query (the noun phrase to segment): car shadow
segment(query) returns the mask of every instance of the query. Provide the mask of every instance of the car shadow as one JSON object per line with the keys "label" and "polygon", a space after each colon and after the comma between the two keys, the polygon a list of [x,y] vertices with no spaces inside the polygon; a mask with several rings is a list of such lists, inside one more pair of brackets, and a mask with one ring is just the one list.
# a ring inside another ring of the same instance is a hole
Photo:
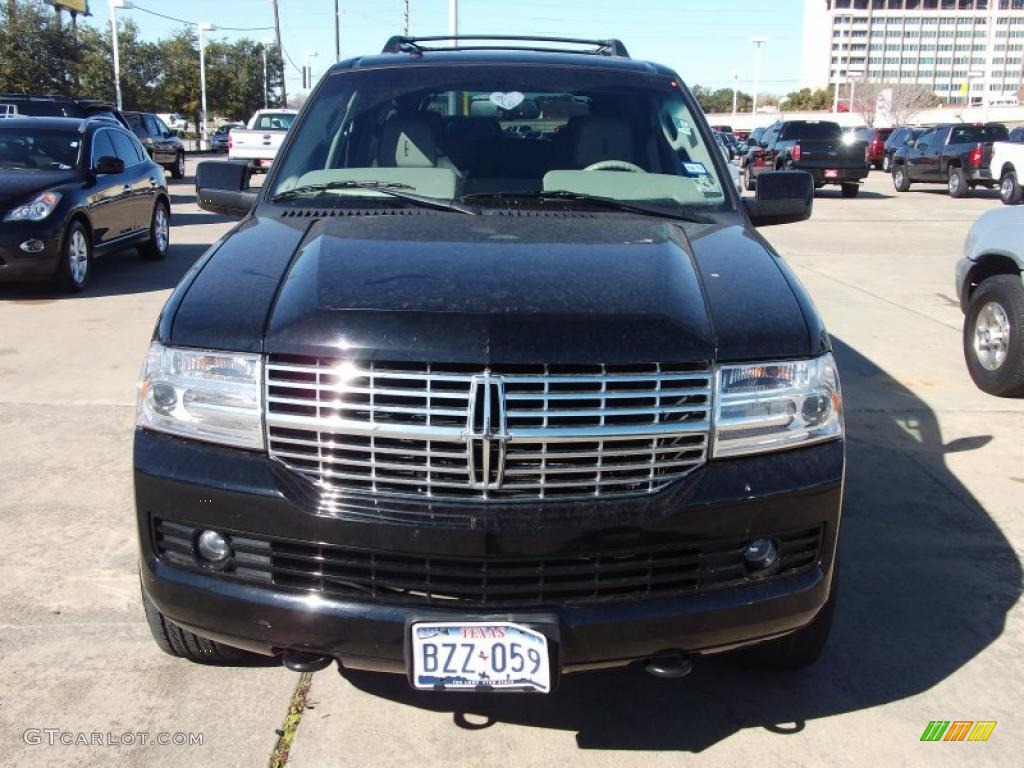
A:
{"label": "car shadow", "polygon": [[[981,188],[976,188],[968,192],[966,199],[974,198],[1000,201],[1000,193],[998,188],[989,189]],[[919,187],[915,184],[910,191],[946,197],[949,197],[948,189],[943,185],[937,185],[931,188],[923,186]]]}
{"label": "car shadow", "polygon": [[[861,188],[857,196],[853,198],[847,198],[853,201],[860,199],[888,199],[893,197],[894,195],[887,194],[871,191]],[[815,197],[834,198],[842,198],[841,190],[837,188],[823,188],[815,191]]]}
{"label": "car shadow", "polygon": [[830,641],[818,664],[796,673],[752,667],[746,657],[736,654],[698,659],[690,676],[682,680],[655,679],[634,668],[567,675],[554,695],[532,697],[473,694],[450,695],[414,692],[403,676],[346,671],[342,674],[359,689],[409,706],[450,713],[456,726],[475,730],[499,722],[575,732],[580,749],[677,750],[698,753],[743,729],[761,728],[780,736],[800,732],[809,721],[889,703],[925,692],[951,676],[1001,635],[1008,612],[1021,596],[1021,567],[1013,548],[994,521],[946,465],[946,454],[979,448],[991,438],[981,434],[945,444],[935,414],[920,399],[859,352],[834,339],[847,405],[848,471],[840,551],[843,571],[843,588]]}
{"label": "car shadow", "polygon": [[[61,292],[48,282],[0,284],[0,301],[18,301],[25,302],[67,300],[147,292],[171,289],[175,287],[187,271],[209,246],[205,244],[172,244],[165,259],[158,261],[144,260],[133,247],[103,255],[93,261],[88,286],[80,293]],[[178,222],[172,218],[176,227]]]}

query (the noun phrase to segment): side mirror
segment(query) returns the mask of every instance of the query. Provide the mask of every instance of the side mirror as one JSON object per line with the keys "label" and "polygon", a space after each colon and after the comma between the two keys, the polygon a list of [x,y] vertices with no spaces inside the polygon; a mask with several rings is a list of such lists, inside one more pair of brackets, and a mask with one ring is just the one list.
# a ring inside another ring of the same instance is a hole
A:
{"label": "side mirror", "polygon": [[808,219],[811,215],[814,197],[814,177],[806,171],[776,171],[762,173],[757,176],[756,197],[743,199],[751,223],[756,227],[796,222]]}
{"label": "side mirror", "polygon": [[123,173],[125,166],[124,161],[119,158],[112,156],[101,156],[96,162],[94,169],[97,175],[116,174]]}
{"label": "side mirror", "polygon": [[252,210],[258,191],[250,188],[251,171],[247,162],[215,161],[205,161],[198,164],[195,177],[196,183],[197,203],[200,209],[237,218],[243,218]]}

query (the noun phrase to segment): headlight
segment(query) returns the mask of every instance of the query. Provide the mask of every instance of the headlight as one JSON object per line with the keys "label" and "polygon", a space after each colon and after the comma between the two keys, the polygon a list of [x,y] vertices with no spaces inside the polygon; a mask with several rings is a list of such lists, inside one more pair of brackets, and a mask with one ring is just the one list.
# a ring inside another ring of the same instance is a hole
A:
{"label": "headlight", "polygon": [[57,192],[44,192],[39,195],[29,202],[10,211],[4,218],[4,222],[19,221],[41,221],[50,215],[61,199],[61,194]]}
{"label": "headlight", "polygon": [[263,449],[261,381],[262,362],[260,355],[168,347],[153,341],[147,356],[138,392],[137,425],[190,438],[252,449]]}
{"label": "headlight", "polygon": [[722,366],[718,371],[715,413],[714,457],[725,457],[791,448],[842,436],[844,428],[839,380],[831,353],[809,360]]}

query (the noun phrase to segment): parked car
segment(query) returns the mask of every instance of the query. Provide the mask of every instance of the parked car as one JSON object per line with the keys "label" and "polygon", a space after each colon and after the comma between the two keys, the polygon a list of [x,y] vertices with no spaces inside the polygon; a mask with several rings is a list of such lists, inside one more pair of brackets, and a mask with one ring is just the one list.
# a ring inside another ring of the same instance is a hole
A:
{"label": "parked car", "polygon": [[766,129],[760,140],[760,146],[752,149],[744,169],[744,185],[747,190],[753,190],[760,175],[766,172],[781,170],[803,170],[812,174],[816,189],[831,184],[839,185],[843,197],[854,197],[859,193],[860,182],[869,172],[864,143],[855,139],[846,141],[840,127],[836,122],[811,120],[778,121]]}
{"label": "parked car", "polygon": [[247,161],[254,170],[265,171],[270,167],[285,137],[295,118],[297,111],[281,109],[257,110],[245,128],[235,128],[229,133],[228,148],[229,159]]}
{"label": "parked car", "polygon": [[151,159],[169,171],[174,179],[182,179],[185,174],[185,153],[183,143],[175,131],[168,127],[159,116],[151,113],[137,112],[125,112],[124,115],[135,134],[145,148]]}
{"label": "parked car", "polygon": [[1016,205],[1024,201],[1024,189],[1021,185],[1021,180],[1024,175],[1024,143],[1016,143],[1007,141],[994,143],[990,166],[993,178],[999,180],[1000,196],[1003,203],[1007,205]]}
{"label": "parked car", "polygon": [[901,147],[913,144],[920,135],[926,129],[922,127],[896,126],[885,141],[882,170],[887,173],[891,172],[892,159],[896,151]]}
{"label": "parked car", "polygon": [[[261,188],[251,189],[245,164],[207,160],[196,170],[199,206],[243,218],[178,286],[159,319],[141,383],[134,460],[144,606],[155,641],[165,652],[202,663],[237,658],[245,651],[278,656],[290,669],[315,671],[339,659],[342,668],[402,672],[415,688],[549,691],[562,671],[639,660],[656,676],[684,675],[694,655],[756,643],[763,658],[793,667],[810,663],[821,653],[836,604],[835,564],[844,471],[842,402],[828,334],[799,281],[751,226],[803,220],[813,205],[813,178],[803,172],[760,175],[756,197],[739,197],[698,103],[676,73],[660,65],[632,62],[618,41],[581,41],[594,55],[532,50],[479,50],[479,40],[435,54],[436,42],[394,37],[380,54],[334,64],[311,94]],[[572,102],[572,114],[558,118],[516,109],[526,92],[539,102]],[[463,114],[478,95],[496,107],[490,114]],[[528,125],[539,138],[510,135],[510,125]],[[458,637],[458,667],[448,658]]]}
{"label": "parked car", "polygon": [[83,119],[91,117],[108,119],[117,123],[126,128],[130,127],[119,110],[112,105],[101,100],[77,98],[59,95],[40,95],[17,93],[0,93],[0,113],[30,116],[63,117],[79,118]]}
{"label": "parked car", "polygon": [[182,132],[187,130],[188,126],[187,120],[181,115],[174,113],[157,113],[156,116],[171,129],[175,131]]}
{"label": "parked car", "polygon": [[767,129],[767,125],[753,129],[744,141],[740,156],[740,166],[741,170],[745,168],[747,164],[752,158],[754,150],[762,149],[760,142],[761,137]]}
{"label": "parked car", "polygon": [[68,291],[81,291],[88,282],[93,258],[114,250],[135,246],[146,259],[163,259],[168,249],[170,206],[163,170],[151,161],[134,134],[106,119],[34,118],[14,117],[0,120],[0,281],[53,280]]}
{"label": "parked car", "polygon": [[244,129],[245,125],[241,123],[228,123],[218,127],[211,137],[211,149],[218,152],[228,152],[229,135],[232,130],[238,128]]}
{"label": "parked car", "polygon": [[856,141],[866,142],[867,161],[876,169],[884,169],[885,146],[887,139],[892,133],[894,129],[890,128],[878,128],[864,127],[856,131],[854,135]]}
{"label": "parked car", "polygon": [[990,394],[1005,397],[1024,397],[1024,282],[1024,208],[1014,207],[989,211],[981,215],[971,228],[965,244],[963,258],[957,263],[955,273],[956,290],[964,313],[963,347],[968,370],[977,387]]}
{"label": "parked car", "polygon": [[914,144],[901,147],[895,152],[892,162],[893,185],[899,193],[908,191],[912,183],[945,183],[951,197],[964,197],[976,186],[991,188],[997,183],[990,169],[993,143],[1008,140],[1008,131],[1002,123],[982,124],[941,124],[923,131]]}

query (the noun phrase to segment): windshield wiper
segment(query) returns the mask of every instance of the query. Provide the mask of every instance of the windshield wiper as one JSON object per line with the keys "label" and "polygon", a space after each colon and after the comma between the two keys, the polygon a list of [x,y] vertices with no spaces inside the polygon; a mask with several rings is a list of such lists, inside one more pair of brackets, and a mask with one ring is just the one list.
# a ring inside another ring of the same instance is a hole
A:
{"label": "windshield wiper", "polygon": [[611,209],[696,223],[715,223],[712,218],[703,214],[679,211],[669,211],[664,209],[645,206],[617,199],[564,190],[552,190],[539,192],[512,192],[476,193],[463,196],[463,200],[496,199],[560,200],[580,201],[602,206]]}
{"label": "windshield wiper", "polygon": [[275,194],[270,200],[274,202],[305,197],[312,197],[331,190],[354,189],[363,189],[375,191],[420,205],[430,207],[473,215],[479,214],[479,210],[456,202],[429,197],[405,191],[416,189],[411,185],[400,182],[393,182],[369,180],[365,181],[345,180],[303,185]]}

